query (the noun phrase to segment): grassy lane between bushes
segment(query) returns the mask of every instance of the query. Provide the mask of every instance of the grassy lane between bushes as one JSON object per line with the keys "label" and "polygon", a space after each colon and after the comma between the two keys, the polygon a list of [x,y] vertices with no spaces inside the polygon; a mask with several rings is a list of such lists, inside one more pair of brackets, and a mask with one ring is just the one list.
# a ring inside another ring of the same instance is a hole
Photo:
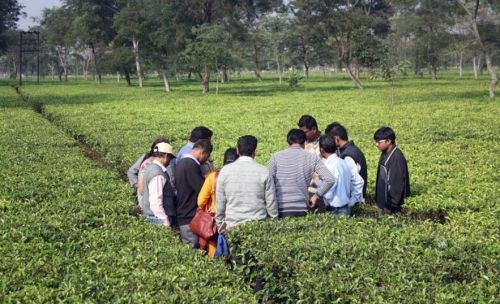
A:
{"label": "grassy lane between bushes", "polygon": [[126,303],[149,302],[188,303],[251,303],[256,300],[239,276],[229,271],[221,262],[210,262],[201,253],[181,244],[173,233],[145,222],[140,218],[131,215],[134,211],[126,184],[120,181],[116,173],[101,168],[85,157],[75,141],[19,101],[11,88],[1,87],[0,126],[0,188],[0,303],[29,302],[119,302]]}

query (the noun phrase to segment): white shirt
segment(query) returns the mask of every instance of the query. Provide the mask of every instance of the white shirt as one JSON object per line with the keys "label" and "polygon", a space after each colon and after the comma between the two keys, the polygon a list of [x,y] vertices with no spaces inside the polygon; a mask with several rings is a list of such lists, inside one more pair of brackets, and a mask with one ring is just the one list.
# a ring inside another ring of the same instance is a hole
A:
{"label": "white shirt", "polygon": [[[325,165],[334,177],[335,183],[327,192],[323,197],[324,202],[332,207],[343,207],[347,205],[352,206],[356,203],[362,200],[362,193],[364,181],[359,174],[346,160],[342,159],[335,154],[331,154],[327,159],[322,159]],[[349,159],[353,162],[351,158]]]}

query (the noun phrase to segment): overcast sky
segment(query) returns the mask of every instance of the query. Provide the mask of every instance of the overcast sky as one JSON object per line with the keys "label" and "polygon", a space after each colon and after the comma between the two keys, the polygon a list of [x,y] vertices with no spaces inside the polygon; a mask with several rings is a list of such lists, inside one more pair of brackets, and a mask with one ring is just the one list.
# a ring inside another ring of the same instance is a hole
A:
{"label": "overcast sky", "polygon": [[24,6],[23,12],[27,13],[27,18],[21,17],[18,23],[18,28],[24,30],[28,30],[28,26],[32,26],[37,24],[32,21],[32,17],[37,17],[37,18],[41,17],[42,12],[44,8],[51,8],[55,6],[57,7],[61,6],[61,0],[18,0],[19,3]]}

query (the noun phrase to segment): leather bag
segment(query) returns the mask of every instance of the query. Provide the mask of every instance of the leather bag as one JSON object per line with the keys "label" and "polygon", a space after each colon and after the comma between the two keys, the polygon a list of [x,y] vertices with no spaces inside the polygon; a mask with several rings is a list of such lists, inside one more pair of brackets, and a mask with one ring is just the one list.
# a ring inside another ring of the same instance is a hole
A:
{"label": "leather bag", "polygon": [[197,208],[196,213],[190,224],[190,228],[192,232],[198,235],[203,239],[208,240],[214,236],[217,232],[217,230],[214,217],[205,209]]}

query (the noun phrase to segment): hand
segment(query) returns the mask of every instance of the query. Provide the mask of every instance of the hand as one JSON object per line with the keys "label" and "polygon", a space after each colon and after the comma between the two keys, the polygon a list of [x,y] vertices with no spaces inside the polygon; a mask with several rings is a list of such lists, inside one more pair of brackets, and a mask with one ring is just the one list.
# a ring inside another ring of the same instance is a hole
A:
{"label": "hand", "polygon": [[170,220],[166,219],[162,221],[162,225],[167,226],[165,227],[170,227],[171,226],[169,221]]}
{"label": "hand", "polygon": [[226,231],[226,224],[224,221],[218,228],[217,226],[217,230],[219,234],[224,234]]}
{"label": "hand", "polygon": [[312,208],[316,207],[317,201],[319,200],[319,196],[316,194],[314,194],[310,199],[310,205]]}

